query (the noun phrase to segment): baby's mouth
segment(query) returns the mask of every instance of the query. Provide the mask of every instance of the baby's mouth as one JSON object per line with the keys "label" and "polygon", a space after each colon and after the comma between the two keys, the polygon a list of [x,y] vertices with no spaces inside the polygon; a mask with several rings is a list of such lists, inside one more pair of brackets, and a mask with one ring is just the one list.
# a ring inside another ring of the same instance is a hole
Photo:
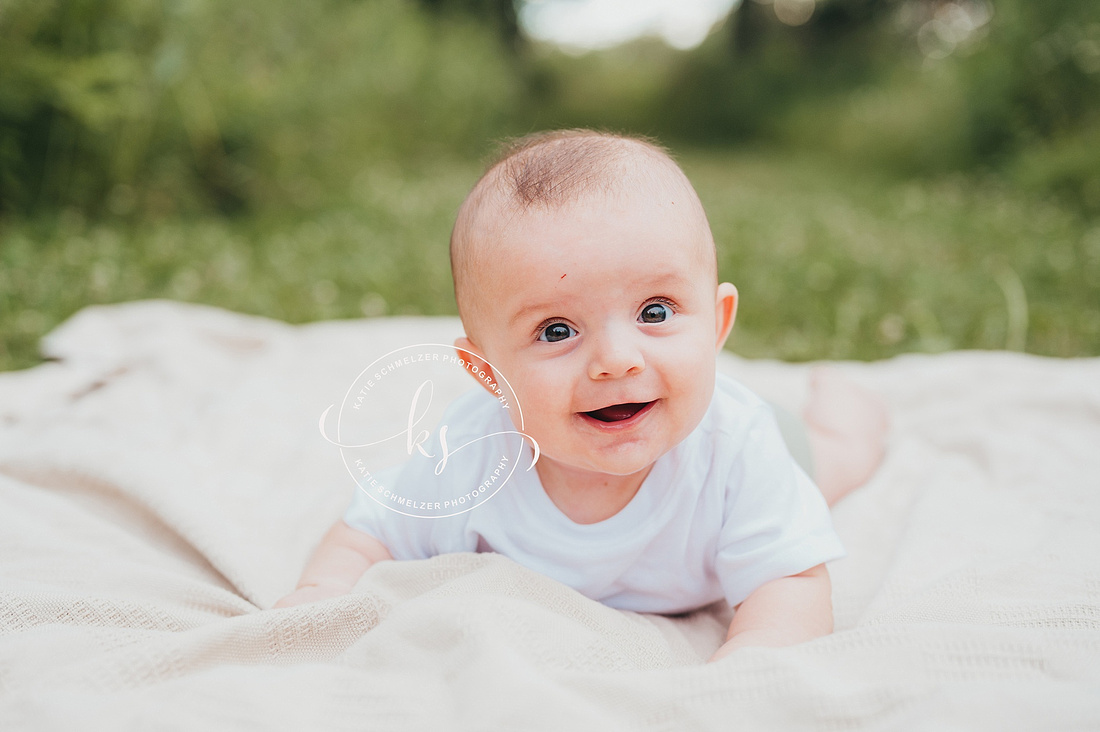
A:
{"label": "baby's mouth", "polygon": [[617,422],[629,419],[633,417],[638,413],[655,402],[651,402],[618,404],[583,413],[586,415],[602,422]]}

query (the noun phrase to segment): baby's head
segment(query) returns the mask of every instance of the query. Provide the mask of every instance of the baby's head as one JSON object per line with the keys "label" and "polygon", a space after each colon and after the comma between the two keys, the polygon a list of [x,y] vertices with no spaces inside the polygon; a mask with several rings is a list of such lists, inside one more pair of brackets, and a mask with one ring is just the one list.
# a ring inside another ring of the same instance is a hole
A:
{"label": "baby's head", "polygon": [[467,335],[455,345],[479,355],[509,381],[524,412],[524,430],[538,441],[543,457],[569,469],[628,476],[643,470],[687,436],[702,419],[714,390],[715,356],[732,327],[738,294],[730,283],[717,284],[714,242],[701,203],[686,176],[664,150],[645,140],[588,131],[564,131],[537,135],[517,141],[480,179],[460,209],[450,243],[457,306]]}

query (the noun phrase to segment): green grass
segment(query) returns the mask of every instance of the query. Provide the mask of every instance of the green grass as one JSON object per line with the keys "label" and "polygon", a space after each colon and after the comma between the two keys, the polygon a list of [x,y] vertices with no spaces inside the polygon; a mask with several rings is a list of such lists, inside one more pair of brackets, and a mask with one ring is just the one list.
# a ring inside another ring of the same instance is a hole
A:
{"label": "green grass", "polygon": [[[1100,356],[1100,222],[1085,220],[1071,208],[973,176],[927,181],[900,180],[777,152],[688,152],[679,157],[706,205],[719,247],[721,277],[735,282],[741,293],[739,318],[729,347],[745,356],[790,359],[878,359],[909,351],[934,352],[958,348],[1009,349],[1054,356]],[[45,221],[6,222],[0,228],[0,370],[22,368],[38,363],[37,341],[45,333],[84,305],[157,297],[199,302],[294,322],[393,314],[454,314],[446,244],[455,209],[479,172],[475,164],[447,163],[425,176],[385,167],[355,182],[348,203],[313,216],[88,223],[71,213]]]}
{"label": "green grass", "polygon": [[792,359],[878,359],[909,351],[935,352],[953,349],[1009,349],[1062,357],[1100,355],[1100,221],[1087,221],[1071,207],[1015,191],[992,179],[955,177],[934,181],[899,180],[814,159],[743,154],[727,156],[686,156],[683,162],[705,202],[719,246],[721,274],[738,285],[742,300],[732,348],[743,355]]}

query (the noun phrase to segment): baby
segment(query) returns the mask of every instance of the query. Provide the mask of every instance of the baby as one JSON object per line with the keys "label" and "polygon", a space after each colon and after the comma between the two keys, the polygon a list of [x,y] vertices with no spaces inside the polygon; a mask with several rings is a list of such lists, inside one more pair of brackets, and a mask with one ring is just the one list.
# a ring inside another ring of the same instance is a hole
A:
{"label": "baby", "polygon": [[[522,429],[539,447],[535,469],[516,476],[494,499],[464,514],[430,520],[408,517],[382,507],[362,491],[322,540],[294,591],[275,605],[283,607],[347,593],[370,566],[382,560],[424,558],[446,552],[495,551],[613,607],[643,612],[681,613],[725,598],[736,609],[725,641],[711,661],[744,646],[795,644],[832,632],[831,586],[825,564],[844,555],[826,506],[867,480],[882,458],[886,412],[875,399],[832,373],[815,373],[805,418],[818,488],[791,456],[772,408],[738,382],[716,372],[716,356],[733,326],[739,294],[731,283],[718,283],[714,241],[702,205],[685,175],[662,149],[644,140],[588,131],[560,131],[523,138],[490,167],[461,206],[450,242],[456,300],[466,335],[454,343],[481,371],[507,379],[526,418]],[[474,391],[453,403],[444,422],[483,435],[514,429],[488,389]],[[439,476],[411,462],[395,479],[419,486],[456,479],[454,471]],[[492,471],[495,450],[485,446],[479,473]]]}

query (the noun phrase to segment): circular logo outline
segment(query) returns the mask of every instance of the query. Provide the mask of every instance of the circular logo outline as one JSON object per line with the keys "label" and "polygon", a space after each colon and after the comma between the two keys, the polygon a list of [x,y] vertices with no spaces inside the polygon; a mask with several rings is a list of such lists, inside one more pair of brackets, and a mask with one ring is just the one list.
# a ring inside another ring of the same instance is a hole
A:
{"label": "circular logo outline", "polygon": [[[472,502],[471,506],[446,514],[427,515],[407,512],[375,497],[361,482],[350,465],[346,450],[375,445],[409,433],[414,423],[390,436],[364,445],[344,445],[341,438],[341,431],[345,409],[355,387],[377,364],[402,351],[420,348],[437,348],[467,355],[465,359],[459,357],[459,363],[477,379],[482,372],[470,368],[474,363],[472,357],[488,365],[494,377],[494,384],[503,384],[510,393],[515,405],[519,419],[518,430],[509,430],[483,435],[481,439],[499,434],[515,434],[529,441],[533,447],[534,457],[527,471],[533,469],[539,459],[540,451],[537,441],[523,431],[525,423],[523,412],[518,396],[508,380],[495,365],[482,356],[459,346],[436,343],[419,343],[396,348],[378,357],[360,371],[352,381],[340,403],[340,408],[337,414],[336,440],[330,439],[325,430],[325,421],[335,405],[331,405],[322,413],[319,423],[319,428],[324,439],[340,448],[342,463],[358,489],[363,492],[372,500],[387,509],[404,516],[427,519],[446,518],[466,513],[487,503],[503,489],[514,474],[519,464],[519,454],[512,462],[511,468],[499,485],[482,500]],[[451,450],[448,454],[454,454],[472,442]],[[521,441],[520,455],[523,453]]]}

